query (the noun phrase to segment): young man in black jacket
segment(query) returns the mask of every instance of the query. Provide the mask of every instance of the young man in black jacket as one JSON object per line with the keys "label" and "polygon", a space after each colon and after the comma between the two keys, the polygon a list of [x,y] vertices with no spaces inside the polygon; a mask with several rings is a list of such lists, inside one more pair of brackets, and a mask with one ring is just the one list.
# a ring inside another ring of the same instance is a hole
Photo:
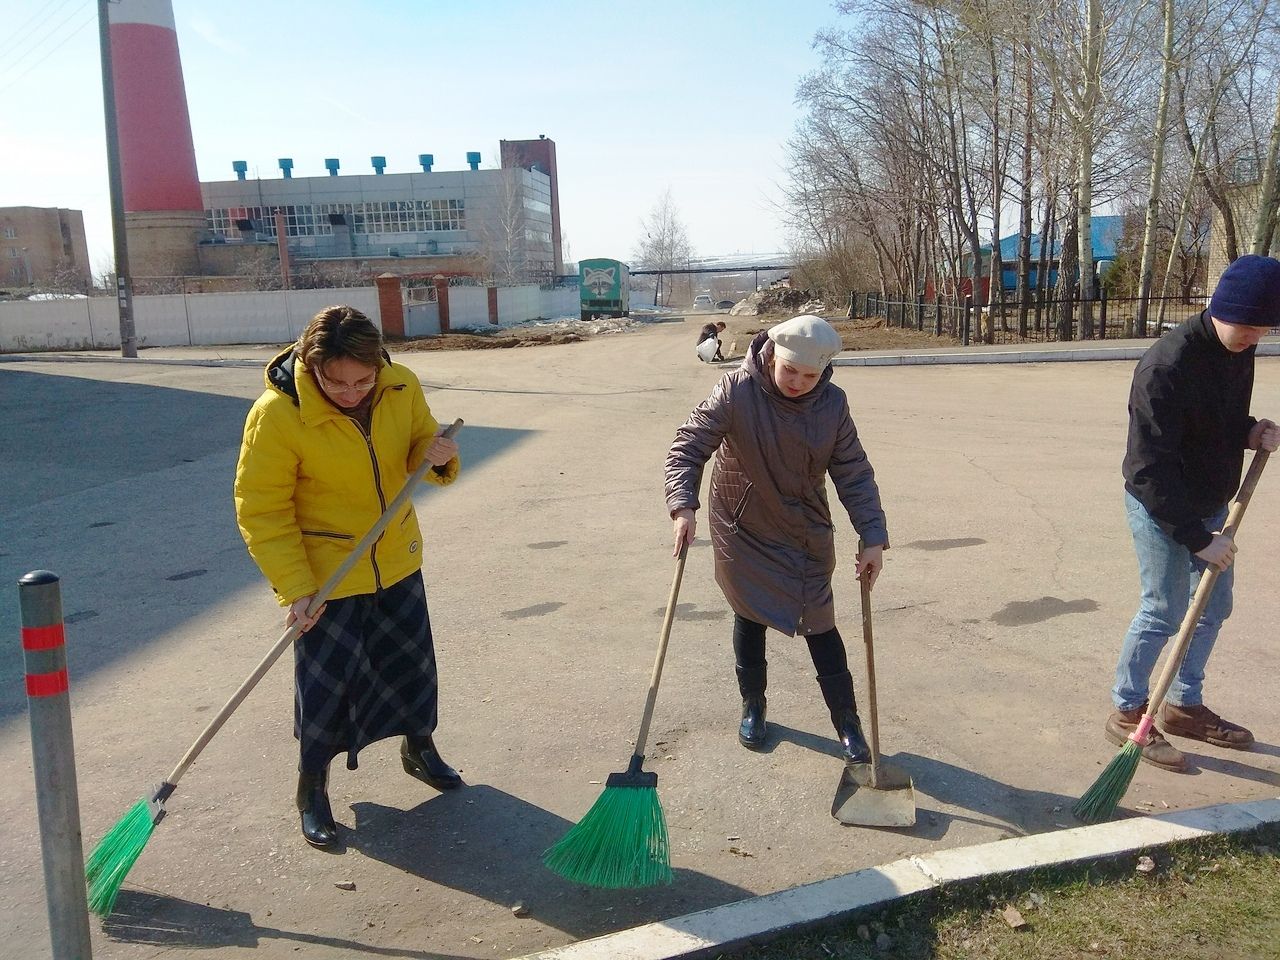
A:
{"label": "young man in black jacket", "polygon": [[[1255,420],[1249,413],[1254,374],[1254,348],[1270,327],[1280,326],[1280,260],[1247,255],[1234,261],[1222,275],[1207,310],[1162,337],[1137,363],[1130,394],[1128,443],[1123,465],[1126,511],[1138,559],[1142,591],[1140,606],[1123,642],[1112,693],[1115,709],[1105,724],[1107,738],[1120,745],[1134,731],[1147,708],[1150,675],[1162,649],[1180,626],[1200,571],[1211,565],[1222,571],[1156,722],[1164,733],[1204,741],[1222,747],[1248,749],[1254,741],[1250,731],[1217,715],[1203,704],[1202,690],[1205,668],[1219,631],[1232,608],[1234,542],[1222,533],[1229,501],[1239,487],[1245,448],[1274,451],[1280,443],[1280,428],[1270,420]],[[1142,753],[1143,760],[1178,773],[1187,770],[1186,757],[1154,729]]]}

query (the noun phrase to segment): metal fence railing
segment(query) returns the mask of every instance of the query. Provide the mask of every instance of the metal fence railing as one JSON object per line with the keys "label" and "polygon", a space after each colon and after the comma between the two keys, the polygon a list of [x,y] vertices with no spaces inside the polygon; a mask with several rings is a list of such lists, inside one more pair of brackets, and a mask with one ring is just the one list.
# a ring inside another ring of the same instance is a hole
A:
{"label": "metal fence railing", "polygon": [[912,300],[855,292],[850,294],[850,314],[856,316],[881,318],[888,327],[908,329],[952,339],[962,344],[1009,344],[1076,340],[1081,339],[1081,319],[1088,313],[1091,335],[1083,339],[1102,340],[1135,337],[1154,337],[1201,312],[1207,305],[1208,297],[1148,297],[1145,329],[1138,327],[1139,297],[1116,298],[1103,295],[1092,301],[1046,298],[1029,304],[1024,312],[1017,304],[1006,301],[988,305],[973,304],[972,298],[927,300],[921,295]]}

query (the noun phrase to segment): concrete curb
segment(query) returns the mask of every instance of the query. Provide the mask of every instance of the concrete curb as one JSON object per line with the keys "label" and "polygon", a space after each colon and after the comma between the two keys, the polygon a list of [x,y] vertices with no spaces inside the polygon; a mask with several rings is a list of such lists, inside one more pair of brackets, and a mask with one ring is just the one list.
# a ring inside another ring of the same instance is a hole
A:
{"label": "concrete curb", "polygon": [[[832,359],[833,366],[884,366],[1067,362],[1133,360],[1140,358],[1155,340],[1140,346],[1108,347],[1087,347],[1063,349],[1015,349],[974,350],[970,348],[964,352],[928,353],[873,354],[866,355],[842,354]],[[1255,356],[1280,356],[1280,343],[1259,343]]]}
{"label": "concrete curb", "polygon": [[210,367],[239,367],[244,368],[265,366],[266,361],[254,359],[154,358],[129,358],[117,356],[85,355],[54,353],[49,354],[33,353],[24,354],[0,354],[0,363],[44,362],[91,363],[118,363],[140,365],[156,365]]}
{"label": "concrete curb", "polygon": [[1241,832],[1280,821],[1280,798],[1236,804],[1226,804],[1070,829],[915,856],[768,895],[745,900],[528,955],[523,960],[665,960],[706,956],[842,920],[859,911],[957,882],[1092,859],[1112,857],[1208,835]]}

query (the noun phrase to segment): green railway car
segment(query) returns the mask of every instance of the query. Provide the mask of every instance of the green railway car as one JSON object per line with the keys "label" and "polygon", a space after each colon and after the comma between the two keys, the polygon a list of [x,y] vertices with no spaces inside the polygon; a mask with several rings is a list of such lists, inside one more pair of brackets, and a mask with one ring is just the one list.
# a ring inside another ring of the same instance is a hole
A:
{"label": "green railway car", "polygon": [[630,303],[629,269],[627,264],[612,259],[596,258],[580,261],[579,266],[581,319],[587,320],[597,317],[621,317],[629,315]]}

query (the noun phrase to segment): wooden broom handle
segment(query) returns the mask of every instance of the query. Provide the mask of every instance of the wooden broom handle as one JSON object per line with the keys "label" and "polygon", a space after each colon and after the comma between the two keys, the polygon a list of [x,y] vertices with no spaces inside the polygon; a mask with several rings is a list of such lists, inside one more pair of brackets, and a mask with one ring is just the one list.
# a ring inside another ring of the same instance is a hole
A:
{"label": "wooden broom handle", "polygon": [[676,568],[662,625],[660,637],[639,731],[636,740],[633,755],[643,758],[670,634],[686,560],[688,544],[684,542],[678,555]]}
{"label": "wooden broom handle", "polygon": [[[878,787],[878,768],[880,759],[878,725],[878,715],[871,606],[871,587],[868,571],[860,577],[861,609],[868,687],[868,714],[871,736],[870,740],[871,762],[871,785],[874,790]],[[861,540],[859,546],[859,555],[862,551]]]}
{"label": "wooden broom handle", "polygon": [[[164,782],[171,788],[176,785],[189,767],[283,652],[297,639],[301,631],[295,621],[267,652],[257,665],[183,756]],[[424,458],[423,462],[416,468],[373,526],[356,544],[348,555],[317,591],[308,607],[307,613],[313,617],[331,594],[365,553],[381,535],[394,517],[411,498],[418,484],[433,465]],[[451,439],[463,425],[462,419],[457,419],[439,435]]]}
{"label": "wooden broom handle", "polygon": [[[1168,690],[1183,660],[1196,626],[1204,610],[1221,571],[1216,567],[1210,566],[1202,574],[1193,600],[1180,626],[1175,644],[1168,654],[1159,679],[1150,695],[1146,717],[1153,720],[1160,709]],[[1234,540],[1237,531],[1269,456],[1269,451],[1259,449],[1255,454],[1231,508],[1222,533]]]}

